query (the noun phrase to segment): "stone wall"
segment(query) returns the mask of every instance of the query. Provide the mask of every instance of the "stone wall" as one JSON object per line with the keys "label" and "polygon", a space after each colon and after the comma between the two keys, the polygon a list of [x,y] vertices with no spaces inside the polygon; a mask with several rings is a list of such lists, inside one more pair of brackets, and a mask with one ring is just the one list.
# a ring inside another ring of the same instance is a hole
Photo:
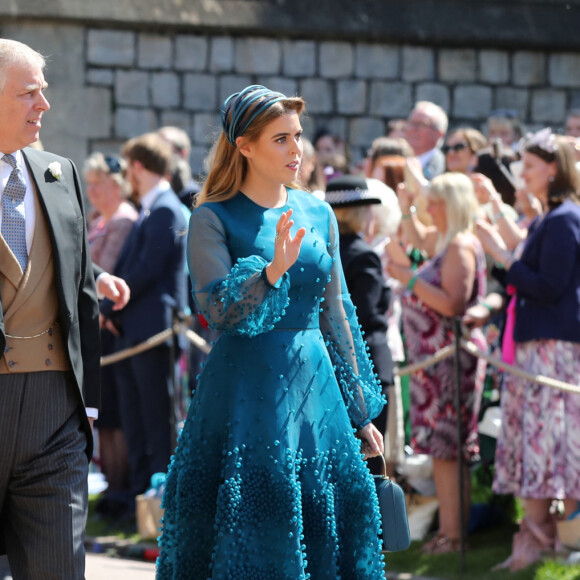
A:
{"label": "stone wall", "polygon": [[231,31],[167,28],[161,32],[135,25],[69,21],[59,23],[27,18],[17,18],[0,23],[0,35],[22,40],[50,57],[45,75],[51,86],[47,94],[53,109],[46,115],[41,137],[47,148],[71,157],[79,165],[92,150],[115,151],[125,139],[165,124],[175,124],[189,132],[193,143],[192,164],[196,172],[202,172],[203,158],[219,127],[218,109],[226,96],[250,83],[259,83],[288,94],[300,94],[306,99],[308,112],[304,122],[307,137],[322,124],[339,133],[351,147],[355,160],[361,156],[375,137],[383,134],[388,120],[406,116],[416,100],[433,100],[448,110],[452,125],[465,124],[480,127],[491,110],[498,108],[516,109],[528,127],[562,126],[567,108],[580,103],[580,53],[575,49],[519,48],[511,46],[455,46],[452,42],[436,44],[429,42],[382,42],[344,38],[269,36],[262,34],[233,35]]}

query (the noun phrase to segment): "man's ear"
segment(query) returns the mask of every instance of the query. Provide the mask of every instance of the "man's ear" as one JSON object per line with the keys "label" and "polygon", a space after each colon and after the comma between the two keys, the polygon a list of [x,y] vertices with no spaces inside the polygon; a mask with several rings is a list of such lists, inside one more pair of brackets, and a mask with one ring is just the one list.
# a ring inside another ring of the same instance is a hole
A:
{"label": "man's ear", "polygon": [[238,149],[243,156],[247,158],[252,158],[253,154],[253,150],[252,143],[244,137],[238,137],[236,140],[236,144]]}

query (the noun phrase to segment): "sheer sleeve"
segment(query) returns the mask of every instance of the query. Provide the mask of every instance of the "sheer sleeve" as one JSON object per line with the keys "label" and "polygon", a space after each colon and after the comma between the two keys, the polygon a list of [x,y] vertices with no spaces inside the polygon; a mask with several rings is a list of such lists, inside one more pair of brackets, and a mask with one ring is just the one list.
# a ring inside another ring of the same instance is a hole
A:
{"label": "sheer sleeve", "polygon": [[225,231],[219,218],[210,208],[202,205],[193,212],[190,221],[188,245],[188,263],[192,284],[192,291],[196,304],[212,328],[237,335],[253,336],[271,330],[284,314],[288,303],[289,277],[288,272],[273,286],[268,281],[264,270],[268,262],[260,256],[254,255],[239,259],[234,265],[228,249]]}
{"label": "sheer sleeve", "polygon": [[348,293],[341,264],[339,252],[338,226],[333,212],[329,209],[330,214],[329,233],[329,252],[333,260],[331,272],[324,293],[324,300],[321,306],[321,327],[342,393],[350,419],[357,429],[362,428],[380,413],[385,402],[380,385],[367,352],[368,348],[363,340],[354,306]]}

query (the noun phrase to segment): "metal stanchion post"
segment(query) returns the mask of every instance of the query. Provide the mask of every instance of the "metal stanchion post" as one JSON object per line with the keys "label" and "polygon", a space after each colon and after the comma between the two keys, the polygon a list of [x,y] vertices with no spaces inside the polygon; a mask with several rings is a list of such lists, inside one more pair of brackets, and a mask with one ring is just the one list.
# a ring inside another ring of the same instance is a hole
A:
{"label": "metal stanchion post", "polygon": [[461,317],[454,317],[455,350],[456,393],[457,427],[457,443],[458,469],[459,499],[460,537],[460,569],[461,573],[465,573],[465,541],[464,484],[464,475],[462,445],[462,432],[461,379],[461,363],[460,359],[461,349],[460,343],[461,339]]}

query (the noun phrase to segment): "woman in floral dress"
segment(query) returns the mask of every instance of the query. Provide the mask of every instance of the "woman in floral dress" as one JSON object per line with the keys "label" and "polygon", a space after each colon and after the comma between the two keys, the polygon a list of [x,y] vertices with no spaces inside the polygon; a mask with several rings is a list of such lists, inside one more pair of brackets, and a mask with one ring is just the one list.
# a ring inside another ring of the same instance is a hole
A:
{"label": "woman in floral dress", "polygon": [[[516,260],[501,238],[489,228],[477,228],[486,251],[506,269],[505,281],[512,299],[514,321],[513,332],[516,365],[532,375],[543,375],[576,385],[580,376],[580,209],[578,192],[580,183],[573,152],[565,139],[555,135],[548,128],[528,137],[524,148],[522,177],[528,191],[540,200],[546,212],[531,222],[521,258]],[[496,493],[514,494],[523,500],[526,515],[514,540],[512,554],[502,565],[514,571],[527,566],[539,558],[541,550],[554,548],[557,530],[549,509],[554,499],[563,500],[565,518],[577,509],[580,492],[580,395],[545,386],[507,373],[501,396],[502,426],[496,451],[494,489]]]}
{"label": "woman in floral dress", "polygon": [[[485,256],[478,240],[472,232],[477,204],[472,183],[467,176],[457,173],[446,173],[431,180],[427,200],[427,209],[439,234],[435,255],[414,273],[411,268],[391,262],[388,266],[389,273],[408,287],[403,297],[403,326],[405,333],[408,359],[410,363],[415,363],[435,353],[443,347],[454,343],[453,317],[461,315],[485,296],[486,286]],[[458,551],[460,544],[460,521],[458,473],[459,452],[457,446],[456,374],[453,356],[411,375],[411,406],[412,446],[415,452],[432,456],[435,483],[439,505],[440,528],[434,539],[423,546],[424,551],[435,553]],[[484,381],[485,362],[461,350],[461,415],[463,439],[460,452],[466,463],[478,453],[477,421]],[[469,512],[470,498],[467,465],[464,463],[464,488],[465,513]],[[481,331],[477,329],[470,332],[470,339],[482,349],[486,346]]]}

